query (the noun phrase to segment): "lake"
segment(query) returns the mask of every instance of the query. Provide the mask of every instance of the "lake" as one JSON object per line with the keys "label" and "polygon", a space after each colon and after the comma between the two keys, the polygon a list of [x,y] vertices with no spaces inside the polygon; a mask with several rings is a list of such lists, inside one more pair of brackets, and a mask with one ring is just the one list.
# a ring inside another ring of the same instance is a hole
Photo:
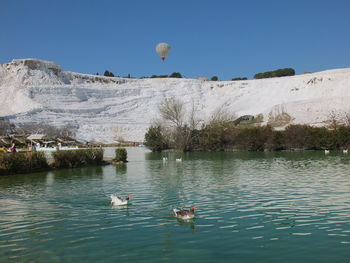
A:
{"label": "lake", "polygon": [[[40,173],[0,177],[0,262],[6,262],[219,262],[350,262],[350,156],[337,153],[326,155],[322,152],[232,153],[153,153],[141,148],[128,148],[128,164],[120,166],[108,166],[58,170]],[[173,217],[172,209],[178,207],[188,208],[194,204],[197,208],[195,220],[182,221]],[[132,195],[131,204],[123,207],[111,207],[109,195],[115,193],[123,196]],[[108,149],[106,154],[111,155],[114,150]],[[169,159],[165,162],[161,161],[164,156]],[[182,162],[174,161],[182,156]]]}

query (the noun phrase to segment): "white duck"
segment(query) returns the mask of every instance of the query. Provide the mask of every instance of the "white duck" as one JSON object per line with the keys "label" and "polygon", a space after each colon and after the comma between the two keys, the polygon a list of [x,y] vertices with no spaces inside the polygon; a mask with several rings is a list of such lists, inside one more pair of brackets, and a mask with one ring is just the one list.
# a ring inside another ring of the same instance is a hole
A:
{"label": "white duck", "polygon": [[194,211],[197,210],[197,207],[193,206],[188,210],[189,209],[173,209],[173,211],[175,215],[177,218],[185,220],[194,218]]}
{"label": "white duck", "polygon": [[117,206],[123,205],[127,205],[129,202],[129,200],[133,197],[129,195],[124,199],[121,199],[123,198],[116,196],[118,195],[111,194],[113,195],[110,195],[111,200],[111,204]]}

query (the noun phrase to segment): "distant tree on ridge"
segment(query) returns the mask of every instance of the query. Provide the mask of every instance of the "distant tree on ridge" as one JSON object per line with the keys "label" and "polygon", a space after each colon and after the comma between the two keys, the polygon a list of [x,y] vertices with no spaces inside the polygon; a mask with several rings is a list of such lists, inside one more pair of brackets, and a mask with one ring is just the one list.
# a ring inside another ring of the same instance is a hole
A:
{"label": "distant tree on ridge", "polygon": [[232,81],[244,80],[248,80],[247,79],[246,77],[235,77],[237,78],[232,78]]}
{"label": "distant tree on ridge", "polygon": [[113,73],[108,71],[107,69],[104,73],[104,76],[110,77],[114,77],[114,74]]}
{"label": "distant tree on ridge", "polygon": [[182,78],[182,77],[181,73],[177,72],[174,72],[168,77],[173,78]]}

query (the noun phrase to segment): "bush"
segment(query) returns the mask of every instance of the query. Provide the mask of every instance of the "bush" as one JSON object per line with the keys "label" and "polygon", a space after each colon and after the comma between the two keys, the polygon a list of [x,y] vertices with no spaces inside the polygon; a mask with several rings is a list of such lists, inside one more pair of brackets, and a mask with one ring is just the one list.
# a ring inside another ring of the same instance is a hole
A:
{"label": "bush", "polygon": [[197,145],[193,143],[192,142],[194,150],[205,151],[223,151],[224,149],[225,144],[224,139],[225,127],[221,125],[217,124],[212,124],[214,125],[207,125],[202,129],[199,132],[197,141]]}
{"label": "bush", "polygon": [[260,73],[258,73],[254,75],[254,79],[271,78],[275,77],[290,76],[294,76],[295,74],[295,70],[292,68],[283,68],[285,69],[280,69],[273,71],[266,72]]}
{"label": "bush", "polygon": [[153,75],[149,78],[167,78],[170,76],[166,75]]}
{"label": "bush", "polygon": [[279,131],[273,130],[271,126],[249,127],[240,128],[227,122],[220,125],[210,125],[204,126],[201,130],[197,130],[192,133],[189,150],[198,151],[215,151],[238,150],[256,151],[273,150],[321,150],[328,149],[333,150],[346,149],[350,148],[350,127],[341,126],[334,130],[329,130],[324,127],[313,127],[305,125],[290,125],[283,131]]}
{"label": "bush", "polygon": [[272,140],[272,128],[269,126],[265,126],[261,127],[252,127],[240,129],[238,129],[235,145],[238,149],[242,150],[255,151],[263,151],[268,144],[269,139]]}
{"label": "bush", "polygon": [[40,171],[47,169],[49,167],[44,152],[29,152],[25,153],[21,152],[15,153],[0,153],[0,174],[28,173]]}
{"label": "bush", "polygon": [[162,128],[159,124],[158,126],[152,126],[150,127],[145,135],[145,140],[144,145],[153,151],[161,151],[169,148],[169,146],[162,132]]}
{"label": "bush", "polygon": [[54,159],[54,163],[53,166],[57,168],[72,168],[84,166],[89,165],[94,165],[103,164],[103,150],[101,149],[80,149],[78,150],[65,150],[53,152],[52,155]]}
{"label": "bush", "polygon": [[182,75],[178,72],[174,72],[168,77],[173,78],[182,78]]}
{"label": "bush", "polygon": [[216,76],[214,76],[210,78],[212,79],[210,80],[214,81],[218,81],[218,77]]}
{"label": "bush", "polygon": [[125,162],[123,163],[127,162],[127,152],[125,148],[119,148],[115,149],[115,158],[114,160],[118,162]]}
{"label": "bush", "polygon": [[110,77],[114,77],[114,74],[113,73],[108,71],[107,69],[104,73],[104,76]]}
{"label": "bush", "polygon": [[237,78],[232,78],[232,81],[247,80],[247,78],[245,77],[240,78],[242,77],[235,77]]}

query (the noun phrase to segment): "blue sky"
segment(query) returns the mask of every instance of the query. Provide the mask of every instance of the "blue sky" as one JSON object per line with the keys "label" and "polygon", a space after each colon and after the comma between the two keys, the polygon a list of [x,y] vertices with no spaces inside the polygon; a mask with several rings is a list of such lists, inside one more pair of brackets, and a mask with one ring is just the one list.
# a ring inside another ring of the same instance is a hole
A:
{"label": "blue sky", "polygon": [[[295,68],[297,74],[304,72],[314,72],[328,69],[350,67],[350,0],[296,0],[292,1],[258,0],[219,0],[215,1],[203,0],[179,0],[175,1],[159,0],[110,0],[62,0],[58,1],[40,0],[0,0],[1,29],[0,34],[0,63],[6,63],[15,58],[37,58],[56,62],[66,71],[72,71],[84,73],[103,73],[106,69],[117,75],[124,76],[128,74],[137,77],[179,72],[186,77],[192,78],[218,76],[220,80],[229,80],[234,77],[245,77],[252,78],[255,73],[287,67]],[[158,42],[167,42],[173,48],[164,64],[155,52],[155,47]]]}

